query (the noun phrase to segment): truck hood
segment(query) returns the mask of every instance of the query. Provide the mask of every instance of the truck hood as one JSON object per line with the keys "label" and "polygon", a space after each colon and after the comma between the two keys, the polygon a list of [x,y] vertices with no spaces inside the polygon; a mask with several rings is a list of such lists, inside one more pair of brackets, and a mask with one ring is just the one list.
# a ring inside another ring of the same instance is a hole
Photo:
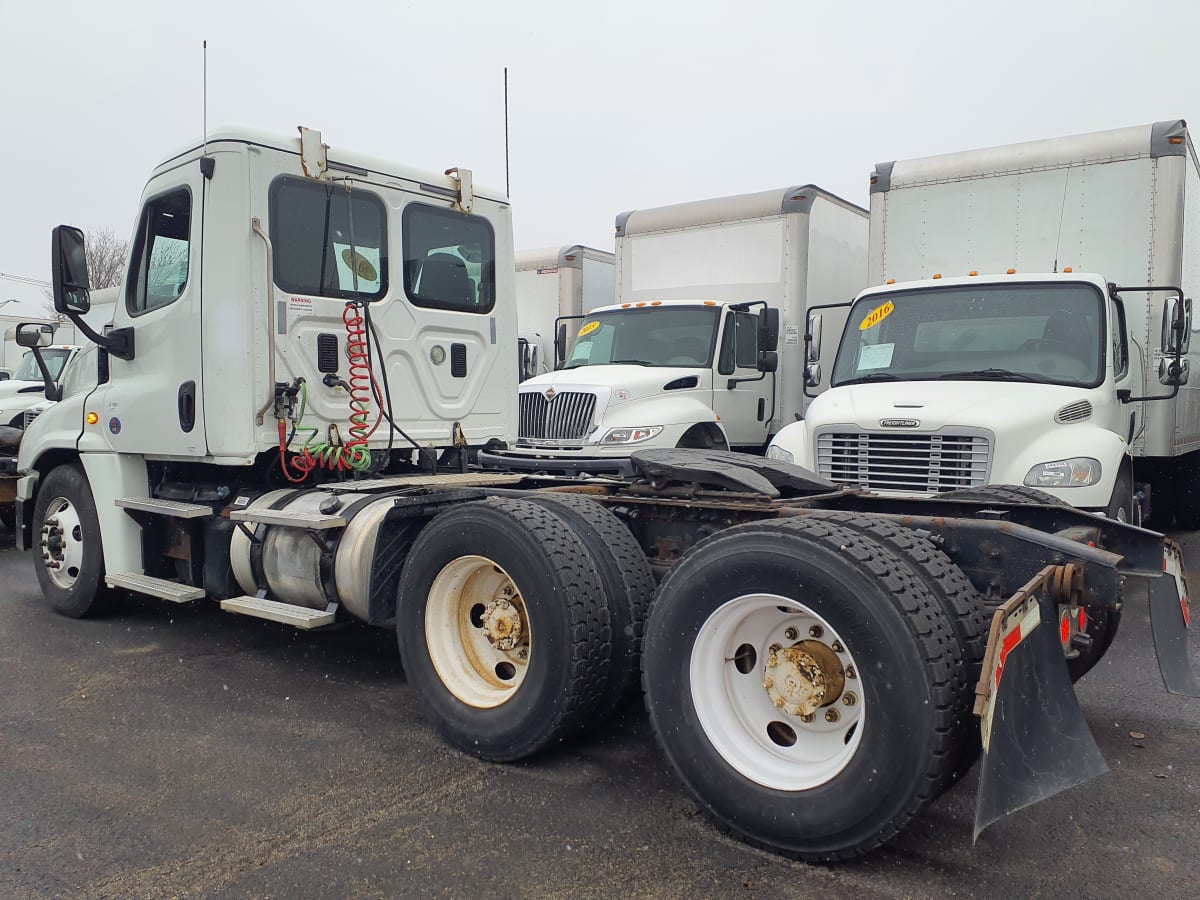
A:
{"label": "truck hood", "polygon": [[559,370],[528,379],[520,384],[520,392],[543,393],[552,386],[555,391],[584,391],[598,394],[609,406],[660,395],[666,385],[681,378],[696,377],[697,383],[691,390],[709,388],[710,374],[708,369],[689,367],[672,367],[625,365],[598,365]]}
{"label": "truck hood", "polygon": [[1010,427],[1020,422],[1039,421],[1052,422],[1056,412],[1068,404],[1088,399],[1090,392],[1087,388],[1033,383],[988,380],[984,381],[916,381],[861,384],[829,389],[814,400],[806,416],[811,428],[837,424],[856,424],[868,430],[889,427],[882,422],[901,419],[893,426],[920,431],[934,431],[946,426]]}

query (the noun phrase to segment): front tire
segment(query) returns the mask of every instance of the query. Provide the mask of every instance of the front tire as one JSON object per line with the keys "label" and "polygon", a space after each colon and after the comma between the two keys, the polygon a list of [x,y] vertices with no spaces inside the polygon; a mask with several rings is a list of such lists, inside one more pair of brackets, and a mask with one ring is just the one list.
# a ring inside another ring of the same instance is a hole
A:
{"label": "front tire", "polygon": [[444,737],[461,750],[491,761],[519,760],[590,726],[607,695],[611,646],[609,615],[599,573],[585,546],[564,519],[528,500],[491,499],[447,509],[425,526],[412,545],[399,583],[396,622],[402,661],[409,680],[427,702]]}
{"label": "front tire", "polygon": [[79,618],[104,614],[115,608],[119,595],[105,586],[102,539],[94,499],[84,471],[79,465],[64,465],[53,469],[41,485],[34,508],[33,525],[35,571],[44,596],[55,611],[68,617]]}
{"label": "front tire", "polygon": [[890,840],[943,789],[955,765],[957,733],[954,724],[961,653],[949,621],[935,597],[898,556],[865,534],[828,522],[796,519],[732,527],[696,545],[675,567],[661,585],[647,624],[643,656],[644,686],[651,723],[663,749],[683,781],[720,828],[752,844],[808,861],[825,862],[862,855]]}

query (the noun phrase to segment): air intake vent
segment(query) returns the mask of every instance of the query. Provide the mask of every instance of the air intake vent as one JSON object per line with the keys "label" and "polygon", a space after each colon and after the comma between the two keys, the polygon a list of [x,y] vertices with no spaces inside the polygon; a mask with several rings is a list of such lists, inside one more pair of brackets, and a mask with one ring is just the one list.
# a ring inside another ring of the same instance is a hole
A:
{"label": "air intake vent", "polygon": [[663,387],[663,391],[669,391],[694,388],[698,386],[698,377],[693,375],[679,378],[669,382]]}
{"label": "air intake vent", "polygon": [[1091,403],[1085,399],[1065,405],[1053,416],[1056,422],[1064,424],[1085,421],[1091,418],[1093,410]]}
{"label": "air intake vent", "polygon": [[339,367],[338,350],[338,339],[336,334],[322,333],[317,336],[317,362],[318,370],[322,373],[336,373]]}
{"label": "air intake vent", "polygon": [[465,344],[457,343],[453,343],[451,347],[450,357],[451,361],[451,375],[455,378],[465,378],[467,374],[467,357]]}

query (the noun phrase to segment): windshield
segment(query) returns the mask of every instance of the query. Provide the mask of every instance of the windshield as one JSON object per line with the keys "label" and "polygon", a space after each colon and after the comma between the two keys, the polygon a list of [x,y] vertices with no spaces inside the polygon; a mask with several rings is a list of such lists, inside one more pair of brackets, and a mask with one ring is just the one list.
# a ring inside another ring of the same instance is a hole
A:
{"label": "windshield", "polygon": [[834,367],[831,386],[889,380],[1004,380],[1094,386],[1102,380],[1104,322],[1102,296],[1090,285],[1025,283],[1012,285],[971,285],[873,294],[860,299],[851,309]]}
{"label": "windshield", "polygon": [[564,367],[573,368],[589,365],[620,364],[635,364],[647,366],[709,367],[711,363],[720,311],[720,307],[668,307],[664,306],[613,310],[590,315],[585,318]]}
{"label": "windshield", "polygon": [[[26,352],[17,368],[13,374],[12,380],[36,381],[41,382],[43,378],[35,357],[32,352]],[[64,349],[42,349],[41,352],[52,378],[57,381],[71,351]]]}

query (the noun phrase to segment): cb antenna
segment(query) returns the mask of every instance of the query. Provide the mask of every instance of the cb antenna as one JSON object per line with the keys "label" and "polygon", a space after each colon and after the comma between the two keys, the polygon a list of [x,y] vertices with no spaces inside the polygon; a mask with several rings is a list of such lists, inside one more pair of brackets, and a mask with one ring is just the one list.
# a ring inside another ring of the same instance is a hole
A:
{"label": "cb antenna", "polygon": [[215,160],[209,157],[207,153],[207,40],[202,40],[202,154],[200,162],[201,171],[206,179],[211,179],[215,168]]}
{"label": "cb antenna", "polygon": [[508,101],[508,67],[504,66],[504,111],[505,133],[505,157],[506,179],[506,195],[511,197],[511,193],[509,177],[509,124]]}

